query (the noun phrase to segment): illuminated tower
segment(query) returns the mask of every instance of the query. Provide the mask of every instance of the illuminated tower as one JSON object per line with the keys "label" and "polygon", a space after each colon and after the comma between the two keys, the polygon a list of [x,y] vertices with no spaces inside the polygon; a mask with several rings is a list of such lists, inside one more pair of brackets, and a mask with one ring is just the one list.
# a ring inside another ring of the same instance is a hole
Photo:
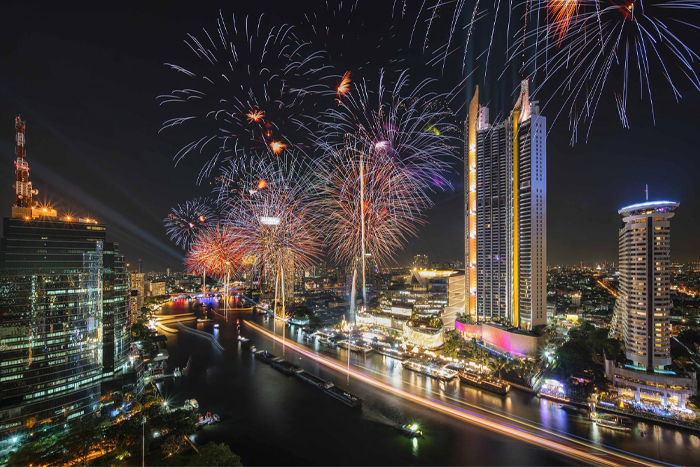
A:
{"label": "illuminated tower", "polygon": [[476,145],[479,109],[479,89],[476,85],[474,95],[469,105],[465,131],[467,137],[465,143],[464,177],[465,205],[465,258],[464,262],[465,270],[465,314],[473,321],[477,321],[477,270],[476,257],[477,253],[476,218]]}
{"label": "illuminated tower", "polygon": [[15,118],[16,140],[16,160],[15,164],[16,172],[16,181],[14,186],[16,193],[15,203],[12,210],[12,216],[16,218],[32,218],[32,209],[34,206],[33,195],[37,194],[37,190],[33,190],[32,184],[29,180],[29,166],[25,159],[25,122],[20,119],[20,115]]}
{"label": "illuminated tower", "polygon": [[528,80],[521,82],[520,95],[508,119],[499,123],[489,124],[489,108],[478,105],[478,88],[470,104],[468,126],[468,147],[466,215],[466,267],[469,296],[467,310],[473,321],[500,321],[527,330],[546,323],[546,118],[540,115],[537,105],[529,100]]}
{"label": "illuminated tower", "polygon": [[622,217],[623,225],[619,232],[619,287],[610,334],[624,341],[626,357],[649,372],[671,364],[670,341],[671,336],[670,319],[671,300],[670,295],[670,221],[680,203],[669,201],[654,201],[636,204],[622,208],[618,212]]}

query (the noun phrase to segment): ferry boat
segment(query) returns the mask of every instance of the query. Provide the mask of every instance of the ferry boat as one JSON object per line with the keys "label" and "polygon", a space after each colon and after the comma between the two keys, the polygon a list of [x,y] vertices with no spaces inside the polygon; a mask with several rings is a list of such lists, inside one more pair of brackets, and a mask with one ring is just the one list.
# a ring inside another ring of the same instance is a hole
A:
{"label": "ferry boat", "polygon": [[487,376],[483,376],[478,374],[460,370],[458,373],[460,381],[472,386],[495,393],[499,395],[506,395],[510,389],[510,385],[505,381],[495,378]]}
{"label": "ferry boat", "polygon": [[418,424],[412,423],[414,424],[402,424],[399,428],[405,435],[411,438],[423,438],[423,433]]}
{"label": "ferry boat", "polygon": [[600,426],[619,431],[631,431],[631,419],[627,417],[617,415],[597,413],[592,413],[591,418],[594,423]]}
{"label": "ferry boat", "polygon": [[328,394],[344,403],[349,406],[355,408],[360,408],[362,405],[362,400],[356,396],[342,389],[335,386],[331,384],[330,385],[326,384],[324,391]]}
{"label": "ferry boat", "polygon": [[271,366],[276,369],[287,375],[291,375],[303,371],[300,367],[280,358],[281,359],[276,359],[272,361]]}

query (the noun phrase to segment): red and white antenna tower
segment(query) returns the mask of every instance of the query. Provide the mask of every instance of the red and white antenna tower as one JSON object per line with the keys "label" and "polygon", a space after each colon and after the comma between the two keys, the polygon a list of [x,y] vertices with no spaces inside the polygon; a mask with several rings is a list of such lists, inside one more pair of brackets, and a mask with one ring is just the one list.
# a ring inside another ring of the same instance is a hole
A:
{"label": "red and white antenna tower", "polygon": [[31,210],[34,205],[33,196],[39,192],[32,188],[32,184],[29,180],[29,166],[25,159],[25,122],[20,119],[20,115],[15,118],[16,140],[16,154],[17,158],[15,163],[16,173],[16,182],[14,186],[16,191],[16,199],[13,211],[13,215],[20,217],[31,216]]}

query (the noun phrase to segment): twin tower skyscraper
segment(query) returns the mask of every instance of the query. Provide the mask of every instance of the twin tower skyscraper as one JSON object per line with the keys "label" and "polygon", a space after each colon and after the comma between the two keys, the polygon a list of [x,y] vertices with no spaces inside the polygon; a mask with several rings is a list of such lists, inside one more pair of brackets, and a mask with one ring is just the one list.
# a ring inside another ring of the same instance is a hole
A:
{"label": "twin tower skyscraper", "polygon": [[529,99],[529,80],[521,81],[519,96],[507,119],[497,123],[489,123],[489,108],[479,104],[479,89],[477,85],[469,106],[465,142],[465,313],[472,322],[495,322],[528,330],[546,323],[546,272],[547,262],[546,203],[547,195],[546,172],[546,118],[540,115],[537,103]]}

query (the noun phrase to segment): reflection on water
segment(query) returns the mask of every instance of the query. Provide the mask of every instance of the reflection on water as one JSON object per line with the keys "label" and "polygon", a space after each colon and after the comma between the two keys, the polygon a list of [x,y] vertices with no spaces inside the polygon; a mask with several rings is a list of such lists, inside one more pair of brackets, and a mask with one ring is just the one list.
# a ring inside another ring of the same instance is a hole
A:
{"label": "reflection on water", "polygon": [[[161,385],[168,398],[178,405],[188,398],[197,398],[202,412],[211,411],[222,416],[222,423],[206,428],[198,434],[200,444],[209,441],[226,442],[241,456],[246,465],[275,464],[302,465],[309,464],[420,465],[511,464],[562,465],[569,461],[546,451],[508,439],[506,450],[503,437],[423,408],[353,380],[327,369],[289,349],[243,327],[241,332],[251,339],[259,349],[268,349],[318,376],[350,390],[364,400],[363,411],[354,411],[297,378],[286,376],[257,360],[237,342],[236,319],[251,319],[272,329],[274,324],[248,312],[230,311],[228,323],[218,318],[219,329],[215,329],[212,323],[190,325],[211,334],[226,349],[223,353],[215,349],[213,343],[199,336],[181,332],[168,335],[169,368],[184,367],[191,355],[193,360],[191,374],[178,380],[167,380]],[[696,435],[639,422],[630,433],[600,429],[583,416],[567,413],[551,402],[513,389],[505,398],[456,382],[441,382],[413,372],[403,372],[400,362],[381,355],[360,356],[350,353],[351,363],[393,386],[454,404],[459,401],[545,427],[554,432],[566,433],[604,445],[677,464],[696,464],[700,438]],[[418,421],[424,428],[425,439],[411,441],[396,428],[407,421]],[[318,353],[347,361],[347,352],[314,344],[313,349]],[[278,325],[276,330],[303,344],[298,327],[285,328]],[[183,313],[191,306],[186,303],[165,306],[163,312],[167,314]],[[343,446],[362,446],[349,449]]]}

